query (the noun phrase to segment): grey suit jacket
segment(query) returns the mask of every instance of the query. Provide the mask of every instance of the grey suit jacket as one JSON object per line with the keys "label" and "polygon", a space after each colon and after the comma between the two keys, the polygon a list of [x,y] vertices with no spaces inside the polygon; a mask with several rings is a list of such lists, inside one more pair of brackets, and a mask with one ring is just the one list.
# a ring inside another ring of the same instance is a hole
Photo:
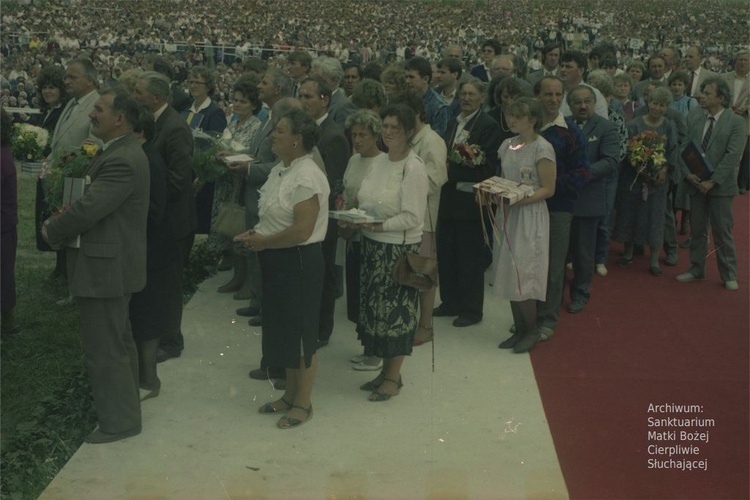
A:
{"label": "grey suit jacket", "polygon": [[[532,87],[532,91],[537,82],[541,80],[544,76],[546,70],[543,68],[532,72],[527,75],[526,79]],[[553,72],[555,76],[559,76],[559,67]]]}
{"label": "grey suit jacket", "polygon": [[721,75],[725,80],[727,82],[732,93],[733,106],[739,108],[741,115],[745,122],[746,129],[750,134],[750,115],[748,112],[748,107],[750,104],[750,81],[748,78],[744,78],[744,80],[737,95],[734,95],[735,72],[733,71]]}
{"label": "grey suit jacket", "polygon": [[574,216],[591,217],[603,216],[606,212],[605,179],[617,172],[620,152],[620,137],[616,124],[598,115],[595,115],[582,126],[582,130],[588,142],[588,152],[591,174],[591,178],[584,188],[580,191],[574,209]]}
{"label": "grey suit jacket", "polygon": [[95,103],[99,98],[99,93],[94,90],[79,100],[77,104],[74,104],[74,99],[70,99],[60,115],[61,119],[57,122],[50,145],[51,149],[51,156],[55,157],[72,149],[79,148],[88,137],[101,145],[101,141],[90,134],[91,125],[90,124],[89,114],[93,109]]}
{"label": "grey suit jacket", "polygon": [[[708,196],[734,196],[738,194],[738,186],[736,180],[736,168],[741,159],[747,138],[743,119],[734,113],[726,107],[715,124],[705,152],[715,169],[710,179],[717,184],[708,192]],[[688,139],[694,141],[699,145],[702,143],[704,128],[709,114],[701,108],[695,108],[688,116]],[[682,171],[682,179],[691,173],[680,157],[678,162]],[[697,192],[696,188],[688,183],[688,193],[693,194]]]}
{"label": "grey suit jacket", "polygon": [[343,131],[345,127],[346,119],[357,110],[356,106],[347,98],[343,89],[340,89],[332,95],[331,102],[328,109],[328,114],[339,127]]}
{"label": "grey suit jacket", "polygon": [[246,181],[244,201],[245,201],[246,228],[253,228],[259,221],[258,212],[259,190],[266,181],[272,168],[278,164],[279,160],[272,150],[272,136],[273,126],[271,118],[267,118],[265,122],[254,138],[250,148],[250,154],[254,159],[248,170]]}
{"label": "grey suit jacket", "polygon": [[96,298],[114,298],[140,291],[146,284],[146,242],[150,179],[148,160],[135,136],[131,133],[110,145],[101,155],[94,159],[87,172],[91,182],[83,196],[60,215],[51,218],[46,229],[52,248],[61,248],[68,239],[81,235],[80,249],[67,248],[67,259],[70,294],[74,296]]}
{"label": "grey suit jacket", "polygon": [[[707,78],[715,76],[719,76],[719,74],[710,70],[701,67],[696,79],[693,83],[694,92],[691,92],[691,88],[686,90],[690,93],[689,95],[696,98],[700,95],[700,86]],[[691,73],[688,71],[689,75]]]}
{"label": "grey suit jacket", "polygon": [[156,132],[153,144],[167,165],[168,181],[168,195],[167,216],[170,222],[175,238],[184,238],[197,228],[197,222],[194,192],[191,173],[193,158],[193,139],[191,131],[186,122],[171,106],[167,106],[155,123]]}

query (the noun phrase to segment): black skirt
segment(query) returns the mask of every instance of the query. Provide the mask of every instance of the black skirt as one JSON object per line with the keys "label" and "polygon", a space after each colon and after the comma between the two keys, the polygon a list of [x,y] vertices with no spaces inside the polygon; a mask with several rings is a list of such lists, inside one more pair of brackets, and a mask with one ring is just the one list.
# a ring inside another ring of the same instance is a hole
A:
{"label": "black skirt", "polygon": [[306,367],[310,366],[312,358],[317,348],[319,319],[323,286],[324,267],[321,243],[314,243],[285,249],[271,249],[258,252],[263,291],[262,304],[263,317],[262,332],[263,355],[270,366],[298,369],[300,365],[300,358],[304,358]]}

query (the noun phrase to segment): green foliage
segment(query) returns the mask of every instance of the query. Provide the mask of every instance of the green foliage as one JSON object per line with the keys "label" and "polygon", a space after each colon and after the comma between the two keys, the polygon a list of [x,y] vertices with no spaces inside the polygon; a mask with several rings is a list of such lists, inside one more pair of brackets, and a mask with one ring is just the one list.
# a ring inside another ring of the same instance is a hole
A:
{"label": "green foliage", "polygon": [[185,268],[183,278],[183,303],[187,303],[196,291],[201,282],[216,273],[216,267],[221,254],[221,249],[211,244],[208,238],[201,238],[193,245],[189,262]]}
{"label": "green foliage", "polygon": [[16,123],[13,127],[13,133],[11,143],[11,150],[15,159],[19,161],[40,161],[43,157],[43,153],[45,148],[49,142],[50,135],[48,131],[40,127],[28,124]]}
{"label": "green foliage", "polygon": [[[96,423],[91,392],[83,360],[78,313],[74,303],[67,301],[67,287],[50,284],[44,280],[54,266],[54,253],[37,251],[35,243],[34,208],[36,181],[35,176],[19,175],[19,205],[18,246],[16,266],[17,296],[17,314],[22,330],[16,337],[2,338],[0,372],[0,404],[2,432],[0,464],[0,499],[37,498],[80,446],[85,436],[95,428]],[[219,252],[211,246],[205,237],[196,243],[185,275],[183,292],[186,303],[202,281],[214,271]]]}

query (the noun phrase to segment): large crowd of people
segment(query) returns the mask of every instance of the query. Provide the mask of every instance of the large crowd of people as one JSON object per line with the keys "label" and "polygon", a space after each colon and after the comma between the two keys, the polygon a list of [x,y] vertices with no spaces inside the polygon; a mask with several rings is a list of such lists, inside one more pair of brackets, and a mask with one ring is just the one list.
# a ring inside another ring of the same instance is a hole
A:
{"label": "large crowd of people", "polygon": [[[59,252],[51,279],[66,281],[81,313],[85,352],[100,426],[86,441],[103,444],[141,432],[140,401],[159,396],[157,363],[180,357],[183,350],[181,290],[182,271],[197,233],[205,234],[222,255],[219,267],[234,270],[231,280],[217,290],[249,302],[236,313],[262,329],[262,359],[250,378],[272,381],[285,394],[259,408],[261,414],[285,414],[276,423],[282,430],[302,425],[312,417],[312,390],[318,364],[316,352],[331,341],[335,303],[346,281],[345,307],[364,350],[352,358],[355,370],[380,372],[361,387],[373,402],[385,402],[402,391],[406,356],[435,337],[432,316],[453,316],[453,328],[467,328],[482,321],[486,277],[497,296],[509,300],[515,325],[498,347],[522,354],[552,337],[564,321],[560,310],[580,314],[590,302],[593,275],[606,276],[611,235],[625,246],[617,264],[625,268],[648,245],[650,274],[661,276],[661,264],[677,266],[677,232],[690,236],[680,244],[690,248],[690,267],[676,278],[682,282],[704,279],[709,225],[716,243],[720,277],[727,291],[739,288],[732,232],[732,199],[748,189],[748,101],[750,97],[750,53],[742,46],[747,28],[731,3],[716,9],[692,2],[679,8],[658,1],[643,11],[599,1],[563,6],[550,2],[312,2],[224,0],[217,3],[179,2],[183,15],[163,15],[155,2],[17,4],[3,15],[2,103],[18,122],[30,122],[50,132],[45,164],[53,165],[72,148],[93,147],[86,194],[53,216],[47,206],[48,185],[43,172],[37,190],[38,249]],[[438,260],[438,286],[420,290],[395,279],[393,267],[412,254]],[[15,330],[14,305],[3,282],[3,332]],[[356,209],[368,216],[364,223],[329,218],[329,211]],[[477,191],[476,184],[498,176],[493,188]],[[218,164],[222,173],[208,176],[205,164]],[[566,267],[573,270],[568,294],[565,289]],[[212,135],[223,136],[215,147],[204,141]],[[8,254],[3,227],[3,265]]]}

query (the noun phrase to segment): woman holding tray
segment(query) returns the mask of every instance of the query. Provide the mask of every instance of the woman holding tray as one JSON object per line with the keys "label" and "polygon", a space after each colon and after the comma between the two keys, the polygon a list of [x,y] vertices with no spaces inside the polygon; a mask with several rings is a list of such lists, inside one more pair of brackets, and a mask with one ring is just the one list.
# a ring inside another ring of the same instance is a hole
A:
{"label": "woman holding tray", "polygon": [[503,142],[498,150],[504,178],[534,187],[534,195],[522,199],[511,205],[505,204],[503,199],[496,195],[494,202],[498,205],[495,229],[497,241],[495,248],[497,263],[493,290],[495,294],[509,300],[516,330],[512,336],[500,344],[499,348],[513,348],[515,352],[527,352],[536,342],[539,337],[537,330],[537,300],[544,301],[546,296],[549,242],[549,217],[545,199],[554,195],[556,178],[555,154],[552,145],[538,134],[543,119],[541,105],[534,99],[523,97],[515,100],[505,112],[510,129],[518,135]]}
{"label": "woman holding tray", "polygon": [[405,355],[411,354],[417,322],[418,290],[395,283],[391,276],[392,267],[403,253],[419,253],[429,183],[423,161],[412,152],[410,145],[416,131],[415,111],[403,104],[386,106],[381,114],[383,139],[389,150],[388,154],[376,158],[358,193],[359,207],[369,215],[385,218],[384,223],[362,224],[360,287],[360,307],[358,329],[367,356],[383,357],[383,369],[375,379],[362,385],[361,390],[372,391],[369,400],[374,402],[385,401],[398,394],[402,386],[401,369]]}

